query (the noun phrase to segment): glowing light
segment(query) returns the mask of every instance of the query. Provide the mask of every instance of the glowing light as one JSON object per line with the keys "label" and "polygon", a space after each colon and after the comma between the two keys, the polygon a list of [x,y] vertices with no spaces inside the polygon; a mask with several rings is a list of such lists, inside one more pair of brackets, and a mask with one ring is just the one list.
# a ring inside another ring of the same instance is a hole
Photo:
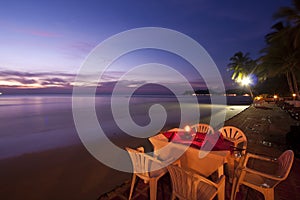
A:
{"label": "glowing light", "polygon": [[294,97],[296,97],[296,94],[294,93],[291,95]]}
{"label": "glowing light", "polygon": [[245,77],[241,80],[241,85],[246,86],[252,83],[252,82],[249,76]]}
{"label": "glowing light", "polygon": [[276,95],[274,95],[273,98],[276,99],[279,97]]}
{"label": "glowing light", "polygon": [[191,130],[190,126],[186,125],[184,128],[184,129],[186,132],[190,132]]}
{"label": "glowing light", "polygon": [[257,96],[256,95],[255,100],[259,100],[263,98],[261,96]]}

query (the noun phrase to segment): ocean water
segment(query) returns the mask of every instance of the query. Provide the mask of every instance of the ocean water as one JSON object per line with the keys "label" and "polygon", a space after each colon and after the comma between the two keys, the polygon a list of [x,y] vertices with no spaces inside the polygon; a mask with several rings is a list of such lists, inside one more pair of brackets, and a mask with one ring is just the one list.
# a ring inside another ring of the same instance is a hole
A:
{"label": "ocean water", "polygon": [[[22,154],[42,151],[81,143],[74,123],[72,109],[72,96],[59,95],[42,95],[38,96],[34,95],[22,96],[6,96],[2,95],[0,98],[0,159],[22,155]],[[149,116],[149,110],[153,104],[159,104],[164,107],[167,114],[166,121],[163,129],[178,126],[181,120],[181,114],[183,107],[186,112],[199,111],[200,115],[199,121],[207,122],[211,116],[211,110],[212,106],[217,109],[219,113],[227,112],[227,118],[235,115],[249,106],[247,105],[239,105],[250,103],[245,97],[231,97],[227,100],[230,105],[211,105],[209,97],[198,97],[199,104],[195,104],[190,97],[185,96],[179,97],[183,104],[179,106],[178,101],[175,97],[169,96],[148,96],[135,96],[130,98],[127,96],[121,96],[117,98],[115,106],[119,112],[118,118],[125,120],[129,118],[126,112],[121,112],[124,107],[124,102],[129,102],[129,106],[130,116],[134,123],[140,126],[145,126],[152,122]],[[120,137],[124,132],[117,124],[111,111],[111,96],[95,96],[95,108],[99,123],[105,133],[109,137]],[[82,106],[78,109],[85,109],[85,97],[82,97]],[[183,124],[189,124],[194,123],[187,118],[183,120]]]}

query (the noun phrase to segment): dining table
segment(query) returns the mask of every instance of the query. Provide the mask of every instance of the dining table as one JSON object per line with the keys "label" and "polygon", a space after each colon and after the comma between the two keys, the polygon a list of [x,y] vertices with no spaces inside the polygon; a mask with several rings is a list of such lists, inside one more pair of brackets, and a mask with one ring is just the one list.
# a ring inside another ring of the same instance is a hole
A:
{"label": "dining table", "polygon": [[[221,134],[216,133],[213,135],[206,135],[206,133],[193,133],[187,132],[183,129],[176,128],[163,132],[162,132],[149,138],[149,140],[152,144],[154,149],[154,155],[160,159],[165,160],[172,158],[180,161],[181,167],[191,169],[195,171],[203,176],[208,177],[215,173],[220,177],[224,174],[224,164],[231,164],[233,160],[232,159],[232,148],[233,144],[229,141],[222,138]],[[219,194],[219,199],[224,199],[224,190],[220,196]]]}

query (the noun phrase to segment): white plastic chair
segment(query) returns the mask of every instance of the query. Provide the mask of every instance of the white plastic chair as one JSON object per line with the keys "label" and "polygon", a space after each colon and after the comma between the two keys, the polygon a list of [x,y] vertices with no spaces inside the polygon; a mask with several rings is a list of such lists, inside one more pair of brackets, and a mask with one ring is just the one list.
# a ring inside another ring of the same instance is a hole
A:
{"label": "white plastic chair", "polygon": [[[143,179],[145,183],[149,183],[150,189],[150,200],[155,200],[157,195],[157,184],[159,179],[165,174],[166,174],[167,170],[166,168],[161,168],[159,167],[163,165],[162,164],[158,159],[148,155],[143,152],[126,147],[125,149],[126,149],[130,156],[133,166],[134,173],[133,174],[131,186],[130,191],[129,200],[133,197],[132,196],[136,179],[136,177]],[[154,169],[159,169],[157,170],[152,170]]]}
{"label": "white plastic chair", "polygon": [[[249,153],[246,154],[245,160],[241,169],[237,169],[236,174],[237,179],[234,179],[233,188],[234,190],[231,195],[231,200],[235,199],[236,194],[239,190],[240,185],[244,185],[260,192],[263,194],[266,200],[274,200],[274,189],[278,184],[286,179],[291,169],[294,158],[294,154],[292,150],[287,150],[281,154],[281,155],[278,159],[274,159],[262,156]],[[265,161],[262,169],[256,169],[248,166],[248,162],[250,158],[257,160]],[[275,173],[272,174],[264,172],[267,169],[272,168],[271,164],[276,166]]]}
{"label": "white plastic chair", "polygon": [[232,126],[224,126],[218,130],[223,137],[225,139],[233,143],[233,145],[234,157],[228,160],[228,166],[229,178],[229,182],[232,183],[233,181],[234,176],[234,172],[237,166],[239,166],[240,162],[244,159],[244,155],[246,154],[247,144],[247,138],[244,133],[243,131],[236,127]]}
{"label": "white plastic chair", "polygon": [[191,126],[191,130],[193,130],[195,132],[205,133],[208,134],[214,134],[214,130],[210,125],[206,124],[198,123],[200,124],[196,124]]}
{"label": "white plastic chair", "polygon": [[[236,148],[240,147],[238,148],[246,149],[247,147],[247,138],[244,133],[243,131],[236,127],[232,126],[224,126],[218,130],[222,135],[225,139],[231,141],[234,145],[235,149]],[[242,144],[241,146],[238,144]]]}
{"label": "white plastic chair", "polygon": [[225,183],[225,176],[223,175],[220,177],[217,183],[211,181],[190,169],[184,169],[178,166],[174,165],[170,165],[167,167],[170,174],[172,183],[172,200],[173,200],[177,197],[181,200],[195,200],[199,199],[204,200],[209,200],[214,199],[218,194],[219,199],[224,199]]}

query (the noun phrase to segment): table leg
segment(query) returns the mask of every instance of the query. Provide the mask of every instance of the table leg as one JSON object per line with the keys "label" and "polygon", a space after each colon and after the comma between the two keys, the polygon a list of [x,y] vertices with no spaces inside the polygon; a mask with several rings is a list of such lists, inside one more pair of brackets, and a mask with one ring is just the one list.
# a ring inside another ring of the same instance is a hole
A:
{"label": "table leg", "polygon": [[224,168],[222,164],[218,169],[218,178],[220,178],[224,173]]}

